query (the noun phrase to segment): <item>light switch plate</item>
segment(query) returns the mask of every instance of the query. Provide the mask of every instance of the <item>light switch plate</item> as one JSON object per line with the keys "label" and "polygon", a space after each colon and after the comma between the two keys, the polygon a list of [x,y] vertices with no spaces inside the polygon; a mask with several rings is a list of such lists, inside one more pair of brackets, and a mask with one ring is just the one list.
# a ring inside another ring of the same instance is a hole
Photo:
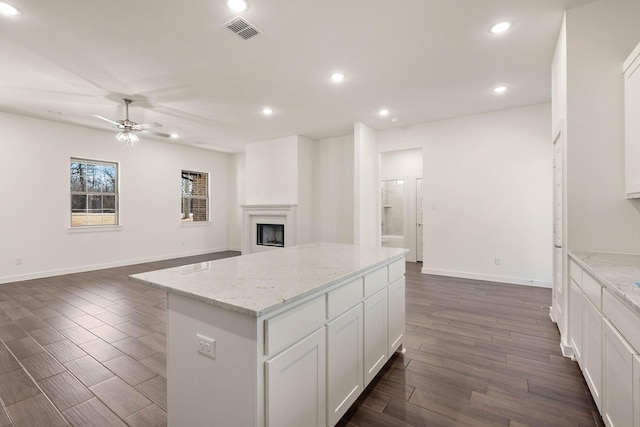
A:
{"label": "light switch plate", "polygon": [[197,340],[197,351],[202,354],[215,360],[215,340],[200,334],[196,334]]}

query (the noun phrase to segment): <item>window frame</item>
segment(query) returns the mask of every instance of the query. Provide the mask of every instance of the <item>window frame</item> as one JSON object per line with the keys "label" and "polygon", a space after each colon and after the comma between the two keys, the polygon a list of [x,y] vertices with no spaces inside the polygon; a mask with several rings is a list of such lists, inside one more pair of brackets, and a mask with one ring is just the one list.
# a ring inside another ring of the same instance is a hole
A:
{"label": "window frame", "polygon": [[[70,157],[69,166],[69,189],[70,193],[69,206],[69,225],[70,229],[99,229],[120,226],[120,208],[119,197],[120,193],[119,189],[120,181],[120,166],[119,162],[83,158],[77,157]],[[72,164],[79,164],[114,167],[115,175],[113,179],[113,192],[107,191],[89,191],[86,181],[84,191],[80,191],[74,190]],[[74,210],[79,210],[73,208],[74,196],[86,196],[84,212],[88,215],[83,224],[74,224]],[[100,197],[101,201],[100,206],[100,212],[101,219],[100,223],[88,224],[88,217],[89,211],[98,209],[91,209],[89,201],[93,197]],[[105,208],[104,200],[104,196],[108,196],[113,197],[113,208]],[[104,223],[104,219],[108,211],[113,211],[114,218],[113,222]]]}
{"label": "window frame", "polygon": [[[210,222],[210,173],[206,172],[186,169],[181,169],[180,196],[180,224],[201,224]],[[185,179],[185,175],[197,175],[204,176],[206,188],[205,189],[205,196],[197,195],[194,196],[192,190],[190,195],[185,195],[183,183]],[[203,200],[205,203],[205,219],[193,219],[193,213],[192,202],[195,200]],[[185,201],[189,200],[188,206],[191,207],[188,218],[184,218],[184,213]]]}

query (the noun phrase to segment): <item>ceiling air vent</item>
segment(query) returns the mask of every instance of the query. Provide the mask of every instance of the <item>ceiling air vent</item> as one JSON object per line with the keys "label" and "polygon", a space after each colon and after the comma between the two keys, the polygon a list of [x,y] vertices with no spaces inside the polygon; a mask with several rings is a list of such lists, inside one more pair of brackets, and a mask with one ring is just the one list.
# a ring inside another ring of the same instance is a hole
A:
{"label": "ceiling air vent", "polygon": [[257,28],[241,17],[237,17],[225,24],[224,26],[239,36],[246,40],[247,40],[261,33]]}

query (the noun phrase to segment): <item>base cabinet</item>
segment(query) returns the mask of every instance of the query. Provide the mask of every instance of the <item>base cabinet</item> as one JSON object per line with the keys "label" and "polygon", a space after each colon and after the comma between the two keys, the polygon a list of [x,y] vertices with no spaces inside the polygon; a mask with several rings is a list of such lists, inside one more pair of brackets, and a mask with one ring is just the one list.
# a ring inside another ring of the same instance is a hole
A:
{"label": "base cabinet", "polygon": [[364,386],[363,349],[363,308],[361,303],[327,324],[327,395],[328,399],[327,412],[328,425],[334,426],[354,402],[363,390]]}
{"label": "base cabinet", "polygon": [[569,342],[573,349],[574,356],[581,367],[583,366],[582,356],[583,346],[583,295],[582,290],[574,280],[570,278],[569,295]]}
{"label": "base cabinet", "polygon": [[402,342],[405,332],[405,278],[403,277],[397,280],[389,286],[388,291],[388,354],[390,355],[398,349]]}
{"label": "base cabinet", "polygon": [[640,356],[636,354],[633,359],[633,397],[634,427],[640,427]]}
{"label": "base cabinet", "polygon": [[602,413],[601,400],[602,393],[601,389],[602,379],[602,316],[600,312],[584,294],[583,299],[583,350],[582,357],[583,363],[582,367],[584,376],[593,398],[600,412]]}
{"label": "base cabinet", "polygon": [[605,424],[609,427],[624,427],[633,425],[633,383],[632,379],[634,351],[626,341],[606,318],[603,322],[603,368],[602,407],[601,411]]}
{"label": "base cabinet", "polygon": [[387,289],[383,289],[374,295],[368,298],[364,302],[364,323],[365,327],[364,342],[364,379],[366,383],[369,383],[381,369],[388,359],[387,346],[388,348],[387,335],[387,322],[388,318],[387,297]]}
{"label": "base cabinet", "polygon": [[297,427],[302,426],[326,426],[325,382],[325,331],[323,327],[271,359],[265,362],[266,397],[265,401],[266,411],[266,427]]}

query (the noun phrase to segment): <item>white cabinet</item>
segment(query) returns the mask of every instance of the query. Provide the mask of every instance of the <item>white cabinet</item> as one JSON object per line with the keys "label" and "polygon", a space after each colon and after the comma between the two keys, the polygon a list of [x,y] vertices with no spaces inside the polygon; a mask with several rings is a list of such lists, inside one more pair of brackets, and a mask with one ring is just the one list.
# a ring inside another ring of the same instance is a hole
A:
{"label": "white cabinet", "polygon": [[[358,305],[327,324],[327,412],[328,425],[332,426],[336,424],[348,409],[355,401],[364,388],[363,347],[363,306],[359,302]],[[363,293],[360,289],[360,298]]]}
{"label": "white cabinet", "polygon": [[583,340],[582,367],[584,376],[593,398],[599,410],[602,411],[601,406],[601,397],[602,393],[601,389],[602,365],[602,316],[600,312],[584,294],[583,299]]}
{"label": "white cabinet", "polygon": [[626,138],[625,168],[626,188],[627,198],[636,198],[640,197],[640,120],[638,119],[640,116],[640,43],[625,62],[623,66],[625,78],[625,112],[626,130],[625,134]]}
{"label": "white cabinet", "polygon": [[326,425],[325,386],[325,330],[322,328],[290,347],[271,359],[265,362],[266,400],[266,427],[297,427],[301,426],[320,427]]}
{"label": "white cabinet", "polygon": [[634,427],[640,427],[640,358],[638,355],[634,355],[633,364],[633,395]]}
{"label": "white cabinet", "polygon": [[382,289],[376,294],[364,300],[364,379],[367,384],[372,380],[386,362],[388,358],[388,354],[387,349],[388,345],[387,334],[388,316],[387,311],[387,289]]}
{"label": "white cabinet", "polygon": [[388,353],[390,357],[398,348],[401,344],[404,337],[405,329],[405,278],[403,277],[388,286]]}
{"label": "white cabinet", "polygon": [[625,427],[633,425],[633,368],[634,350],[606,318],[603,323],[603,340],[602,363],[603,369],[602,406],[601,411],[605,424],[609,427]]}
{"label": "white cabinet", "polygon": [[570,278],[569,295],[569,342],[573,349],[573,353],[579,365],[583,366],[582,356],[583,346],[583,295],[582,290],[576,281]]}

